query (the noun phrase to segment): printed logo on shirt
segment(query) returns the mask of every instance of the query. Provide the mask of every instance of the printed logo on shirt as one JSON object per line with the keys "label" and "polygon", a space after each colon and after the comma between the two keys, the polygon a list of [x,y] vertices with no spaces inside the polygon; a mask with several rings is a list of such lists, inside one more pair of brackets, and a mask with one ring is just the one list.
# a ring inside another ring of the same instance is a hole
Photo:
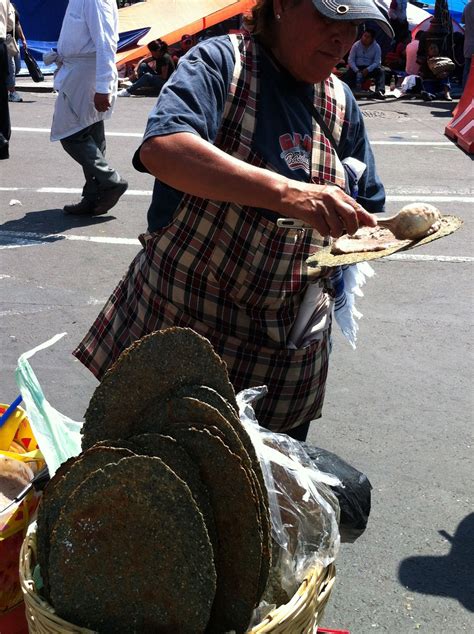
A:
{"label": "printed logo on shirt", "polygon": [[304,170],[308,175],[310,172],[310,165],[312,144],[311,137],[307,134],[303,137],[298,133],[291,134],[287,133],[280,136],[279,139],[280,146],[282,150],[280,157],[285,160],[290,170],[294,171],[300,169]]}

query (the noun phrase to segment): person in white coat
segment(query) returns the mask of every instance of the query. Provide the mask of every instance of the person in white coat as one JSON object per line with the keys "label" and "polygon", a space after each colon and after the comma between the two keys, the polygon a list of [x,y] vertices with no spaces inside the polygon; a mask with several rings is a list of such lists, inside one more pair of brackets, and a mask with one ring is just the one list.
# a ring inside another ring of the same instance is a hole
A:
{"label": "person in white coat", "polygon": [[116,97],[117,85],[117,72],[115,64],[115,57],[118,39],[118,14],[116,0],[70,0],[64,18],[58,42],[57,53],[50,55],[49,62],[55,61],[58,66],[55,76],[54,87],[58,91],[51,130],[51,141],[60,141],[67,153],[82,166],[85,178],[81,202],[64,206],[64,213],[69,214],[97,216],[107,213],[118,201],[129,185],[105,160],[106,143],[104,121],[111,116]]}

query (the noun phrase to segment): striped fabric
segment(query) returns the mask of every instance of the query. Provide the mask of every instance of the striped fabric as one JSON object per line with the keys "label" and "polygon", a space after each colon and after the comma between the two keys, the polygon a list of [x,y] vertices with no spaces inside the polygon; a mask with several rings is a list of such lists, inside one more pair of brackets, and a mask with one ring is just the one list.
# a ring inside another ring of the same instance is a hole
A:
{"label": "striped fabric", "polygon": [[[185,196],[171,224],[158,232],[139,236],[143,246],[82,342],[73,353],[100,379],[121,352],[135,340],[153,331],[172,326],[190,327],[210,340],[216,351],[226,361],[230,378],[236,391],[264,384],[268,386],[268,396],[258,402],[256,411],[259,422],[274,431],[285,431],[320,416],[324,395],[328,363],[330,329],[319,340],[300,350],[287,349],[286,343],[304,293],[309,284],[317,284],[321,289],[319,304],[331,312],[332,304],[324,275],[317,277],[309,273],[304,260],[325,242],[317,232],[310,230],[290,230],[278,227],[251,208]],[[236,52],[236,63],[222,123],[216,145],[230,154],[257,166],[268,167],[250,148],[255,131],[258,88],[258,47],[249,35],[231,36]],[[337,184],[344,187],[344,170],[330,144],[313,124],[312,176],[315,182]],[[315,102],[336,139],[340,137],[344,115],[344,92],[337,79],[331,78],[315,88]]]}

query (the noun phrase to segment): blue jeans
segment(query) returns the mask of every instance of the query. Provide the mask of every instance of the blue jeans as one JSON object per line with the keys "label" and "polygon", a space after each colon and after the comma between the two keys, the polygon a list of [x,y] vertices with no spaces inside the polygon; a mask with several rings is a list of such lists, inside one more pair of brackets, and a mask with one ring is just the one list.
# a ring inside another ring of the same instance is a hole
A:
{"label": "blue jeans", "polygon": [[150,88],[154,88],[160,91],[165,83],[164,79],[158,75],[146,72],[140,76],[127,90],[130,94],[134,94],[138,89],[146,87]]}
{"label": "blue jeans", "polygon": [[10,89],[15,87],[15,76],[19,73],[21,66],[21,62],[20,53],[18,53],[11,57],[9,55],[8,65],[8,69],[7,84],[7,88]]}
{"label": "blue jeans", "polygon": [[444,94],[445,90],[451,91],[451,87],[449,77],[444,79],[429,79],[423,80],[423,86],[425,91],[432,94],[439,95]]}

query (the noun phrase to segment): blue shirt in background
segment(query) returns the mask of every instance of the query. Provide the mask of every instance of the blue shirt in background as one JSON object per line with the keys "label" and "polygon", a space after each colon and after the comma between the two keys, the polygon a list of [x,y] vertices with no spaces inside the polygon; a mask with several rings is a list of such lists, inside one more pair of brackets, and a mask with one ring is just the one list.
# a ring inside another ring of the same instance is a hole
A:
{"label": "blue shirt in background", "polygon": [[359,68],[363,67],[367,68],[370,72],[381,66],[381,49],[378,43],[374,40],[369,47],[365,47],[360,40],[353,44],[348,57],[348,66],[355,72],[357,72]]}

